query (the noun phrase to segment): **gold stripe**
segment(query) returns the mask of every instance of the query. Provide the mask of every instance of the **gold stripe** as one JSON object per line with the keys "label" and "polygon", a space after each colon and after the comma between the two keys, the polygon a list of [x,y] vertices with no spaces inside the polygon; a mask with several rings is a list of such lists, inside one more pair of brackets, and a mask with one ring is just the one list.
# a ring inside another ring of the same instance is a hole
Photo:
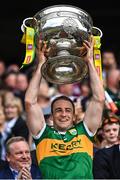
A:
{"label": "gold stripe", "polygon": [[64,140],[50,139],[44,139],[38,144],[36,149],[38,162],[39,162],[43,159],[47,157],[54,156],[64,156],[69,155],[73,153],[81,152],[85,152],[92,157],[93,157],[93,144],[86,135],[79,135],[78,137],[74,137],[71,141],[67,142],[62,141]]}

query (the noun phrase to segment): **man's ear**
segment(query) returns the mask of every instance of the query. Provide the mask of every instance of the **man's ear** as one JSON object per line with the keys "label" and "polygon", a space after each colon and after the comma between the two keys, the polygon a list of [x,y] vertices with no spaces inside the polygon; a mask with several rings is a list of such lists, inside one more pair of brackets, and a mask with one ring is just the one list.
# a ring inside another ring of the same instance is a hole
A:
{"label": "man's ear", "polygon": [[10,161],[9,154],[6,154],[6,159],[9,163]]}

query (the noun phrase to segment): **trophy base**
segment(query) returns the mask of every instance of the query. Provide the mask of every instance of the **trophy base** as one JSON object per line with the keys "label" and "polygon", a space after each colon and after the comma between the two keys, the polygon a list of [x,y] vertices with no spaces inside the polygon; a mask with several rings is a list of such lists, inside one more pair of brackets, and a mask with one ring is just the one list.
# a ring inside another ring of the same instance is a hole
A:
{"label": "trophy base", "polygon": [[43,76],[48,82],[56,84],[69,84],[77,82],[79,82],[84,78],[86,77],[88,70],[87,64],[86,64],[84,60],[79,57],[70,55],[65,55],[67,56],[58,56],[51,58],[50,58],[43,64],[42,69],[42,74]]}

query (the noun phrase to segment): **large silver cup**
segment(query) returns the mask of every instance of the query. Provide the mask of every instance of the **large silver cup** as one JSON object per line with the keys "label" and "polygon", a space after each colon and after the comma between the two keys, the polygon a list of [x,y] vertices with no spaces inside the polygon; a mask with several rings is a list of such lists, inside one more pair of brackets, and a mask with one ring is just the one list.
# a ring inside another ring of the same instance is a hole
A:
{"label": "large silver cup", "polygon": [[23,32],[25,30],[26,26],[30,26],[34,28],[35,30],[35,42],[39,39],[43,39],[44,41],[48,41],[48,47],[50,47],[54,49],[54,53],[49,54],[47,61],[43,64],[42,69],[42,74],[45,79],[49,82],[57,84],[62,84],[73,83],[81,81],[86,76],[88,72],[88,68],[85,62],[82,57],[86,54],[86,50],[83,46],[83,42],[84,40],[88,40],[89,42],[90,36],[94,32],[99,34],[100,33],[98,28],[94,28],[93,25],[93,21],[90,15],[85,11],[77,7],[69,5],[54,5],[56,6],[51,6],[44,9],[43,9],[37,13],[31,18],[27,18],[23,21],[22,28]]}

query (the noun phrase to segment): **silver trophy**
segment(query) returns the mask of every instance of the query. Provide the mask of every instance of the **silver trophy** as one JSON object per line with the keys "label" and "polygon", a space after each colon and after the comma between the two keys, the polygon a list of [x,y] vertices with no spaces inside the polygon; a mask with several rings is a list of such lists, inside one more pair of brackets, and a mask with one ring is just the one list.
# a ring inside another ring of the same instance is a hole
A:
{"label": "silver trophy", "polygon": [[54,49],[54,53],[49,54],[47,61],[43,64],[42,69],[42,74],[45,79],[49,82],[57,84],[65,84],[78,82],[85,78],[88,72],[88,68],[85,62],[82,57],[86,54],[86,50],[83,45],[83,41],[86,40],[90,41],[89,40],[91,35],[98,35],[102,36],[102,32],[99,28],[93,27],[93,21],[90,15],[85,11],[77,7],[69,5],[54,5],[56,6],[51,6],[41,10],[32,17],[28,18],[25,19],[21,27],[22,31],[24,31],[27,25],[28,26],[33,27],[35,30],[35,42],[39,39],[41,39],[48,42],[48,46],[52,49]]}

